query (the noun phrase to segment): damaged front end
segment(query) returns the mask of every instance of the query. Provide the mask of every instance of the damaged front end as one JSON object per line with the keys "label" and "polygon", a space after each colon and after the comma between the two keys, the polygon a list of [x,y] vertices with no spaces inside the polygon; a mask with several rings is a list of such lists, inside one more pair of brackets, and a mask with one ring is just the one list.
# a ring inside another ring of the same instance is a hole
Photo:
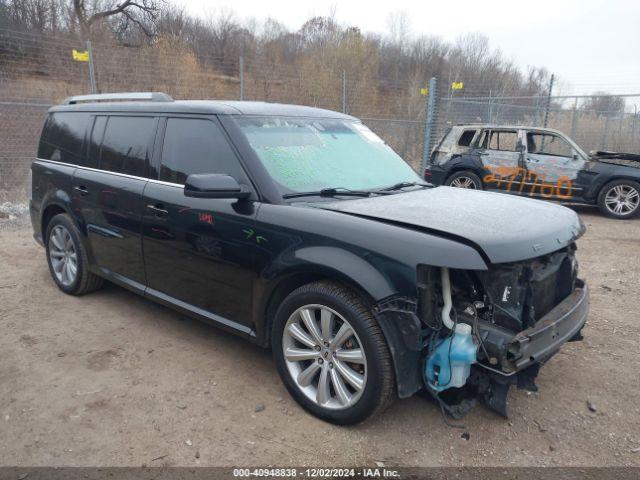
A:
{"label": "damaged front end", "polygon": [[[454,417],[460,417],[478,400],[504,416],[508,415],[506,400],[510,385],[536,392],[535,379],[541,366],[567,342],[581,339],[581,331],[586,321],[588,310],[588,292],[585,284],[578,277],[578,266],[575,256],[576,244],[571,244],[561,250],[526,261],[492,266],[489,270],[480,272],[456,270],[450,271],[454,317],[457,322],[470,325],[478,348],[477,357],[464,387],[444,390],[441,397]],[[439,335],[448,335],[441,330]]]}
{"label": "damaged front end", "polygon": [[575,258],[575,243],[553,253],[525,261],[494,265],[485,271],[471,271],[422,266],[418,270],[418,300],[415,305],[405,299],[400,305],[397,300],[379,304],[376,311],[381,322],[398,321],[403,322],[398,332],[407,364],[416,357],[421,364],[422,383],[427,391],[438,399],[452,417],[459,418],[479,402],[504,416],[508,416],[507,395],[512,384],[524,390],[536,391],[535,379],[541,366],[567,342],[582,339],[581,332],[588,314],[588,289],[578,277],[578,267]]}

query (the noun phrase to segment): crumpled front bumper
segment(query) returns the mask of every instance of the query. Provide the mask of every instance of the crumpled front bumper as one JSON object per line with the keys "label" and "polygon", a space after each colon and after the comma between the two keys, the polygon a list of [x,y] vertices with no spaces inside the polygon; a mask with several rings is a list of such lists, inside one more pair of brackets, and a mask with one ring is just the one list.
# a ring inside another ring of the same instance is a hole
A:
{"label": "crumpled front bumper", "polygon": [[581,330],[586,322],[589,309],[589,293],[586,284],[580,281],[575,290],[566,298],[531,327],[517,334],[507,345],[507,365],[503,365],[504,370],[515,371],[520,371],[536,363],[543,363],[556,353],[562,345],[575,338],[579,337]]}

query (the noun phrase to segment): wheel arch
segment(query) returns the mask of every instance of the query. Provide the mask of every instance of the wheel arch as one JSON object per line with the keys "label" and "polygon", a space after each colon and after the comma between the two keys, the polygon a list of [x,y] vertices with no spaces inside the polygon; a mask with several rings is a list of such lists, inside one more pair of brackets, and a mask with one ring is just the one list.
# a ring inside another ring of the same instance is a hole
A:
{"label": "wheel arch", "polygon": [[43,209],[40,221],[43,243],[46,247],[48,241],[47,236],[47,229],[50,222],[56,215],[61,214],[69,214],[66,208],[60,204],[56,202],[50,203]]}
{"label": "wheel arch", "polygon": [[56,195],[43,202],[44,208],[42,208],[40,218],[40,226],[43,245],[46,247],[47,243],[46,233],[49,224],[54,217],[59,214],[68,214],[80,233],[80,239],[87,252],[87,256],[92,265],[94,258],[93,253],[87,238],[87,232],[82,223],[81,219],[74,215],[70,205],[70,202],[67,196]]}
{"label": "wheel arch", "polygon": [[306,267],[292,269],[282,273],[270,281],[263,297],[258,313],[262,317],[263,331],[261,337],[261,342],[266,348],[271,342],[271,332],[275,315],[279,306],[285,298],[298,288],[308,284],[320,281],[329,281],[337,283],[355,292],[371,307],[374,303],[374,299],[361,284],[337,270],[310,265]]}
{"label": "wheel arch", "polygon": [[585,198],[596,203],[600,194],[608,184],[614,181],[623,180],[631,181],[640,184],[640,176],[636,177],[624,172],[620,173],[614,173],[610,175],[599,175],[587,189],[585,193]]}
{"label": "wheel arch", "polygon": [[481,187],[483,189],[485,188],[485,184],[483,178],[485,172],[480,169],[476,167],[463,165],[458,165],[451,168],[446,177],[443,183],[445,183],[454,175],[461,172],[468,171],[474,174],[478,177],[480,181]]}

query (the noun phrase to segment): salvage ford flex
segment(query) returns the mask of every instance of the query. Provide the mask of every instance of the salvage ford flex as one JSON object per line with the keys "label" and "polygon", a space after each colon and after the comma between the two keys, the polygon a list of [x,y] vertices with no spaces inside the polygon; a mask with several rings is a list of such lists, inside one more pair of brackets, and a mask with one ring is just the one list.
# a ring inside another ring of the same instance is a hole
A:
{"label": "salvage ford flex", "polygon": [[450,416],[460,417],[477,401],[507,416],[506,394],[512,385],[534,391],[538,369],[568,341],[580,340],[588,309],[588,289],[578,277],[575,242],[585,230],[576,213],[564,207],[531,199],[427,184],[374,133],[352,116],[308,107],[253,102],[177,101],[162,93],[73,96],[49,111],[32,168],[31,217],[36,239],[44,245],[51,276],[62,292],[78,296],[97,289],[106,280],[246,338],[273,351],[278,370],[289,393],[307,410],[331,423],[353,424],[383,410],[394,397],[406,398],[419,391],[431,395]]}

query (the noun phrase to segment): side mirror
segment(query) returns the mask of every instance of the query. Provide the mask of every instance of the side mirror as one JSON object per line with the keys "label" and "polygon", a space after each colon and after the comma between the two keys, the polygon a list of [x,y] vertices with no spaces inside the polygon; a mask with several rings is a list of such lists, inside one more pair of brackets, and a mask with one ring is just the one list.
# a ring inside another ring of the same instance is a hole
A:
{"label": "side mirror", "polygon": [[189,197],[208,198],[231,199],[245,199],[249,197],[251,193],[249,189],[239,184],[235,178],[225,174],[190,174],[185,181],[184,192],[185,196]]}

